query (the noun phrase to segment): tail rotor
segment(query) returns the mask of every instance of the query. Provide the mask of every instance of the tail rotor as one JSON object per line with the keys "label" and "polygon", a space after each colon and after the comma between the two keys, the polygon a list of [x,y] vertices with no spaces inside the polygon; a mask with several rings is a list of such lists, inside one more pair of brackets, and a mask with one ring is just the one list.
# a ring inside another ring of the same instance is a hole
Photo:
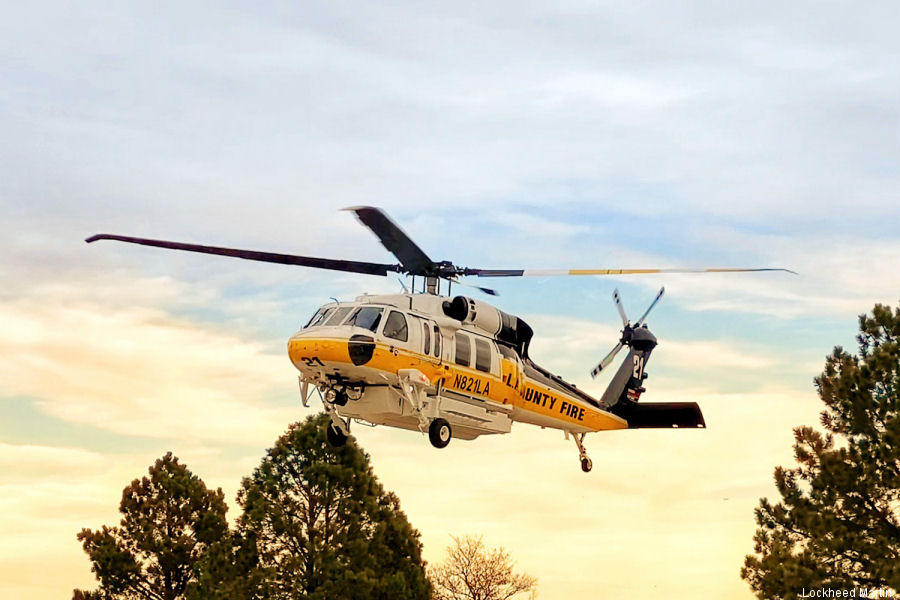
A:
{"label": "tail rotor", "polygon": [[603,370],[609,366],[624,346],[630,346],[633,334],[635,329],[642,326],[649,313],[656,305],[664,294],[665,288],[661,287],[655,298],[636,323],[631,325],[624,310],[618,289],[614,290],[613,297],[615,304],[623,323],[622,337],[616,345],[591,371],[592,378],[596,378]]}

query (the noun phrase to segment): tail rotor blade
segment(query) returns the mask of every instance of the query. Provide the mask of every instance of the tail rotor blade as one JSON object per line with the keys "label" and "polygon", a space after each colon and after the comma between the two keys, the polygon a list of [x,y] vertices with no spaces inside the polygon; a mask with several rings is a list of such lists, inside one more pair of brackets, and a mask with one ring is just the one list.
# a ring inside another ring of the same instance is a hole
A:
{"label": "tail rotor blade", "polygon": [[634,327],[640,327],[650,312],[660,300],[664,293],[665,289],[663,286],[658,293],[653,301],[640,318]]}
{"label": "tail rotor blade", "polygon": [[628,320],[622,304],[621,298],[618,289],[616,288],[613,293],[613,298],[617,309],[620,315],[624,327],[628,325]]}
{"label": "tail rotor blade", "polygon": [[602,370],[606,368],[614,359],[617,354],[623,347],[623,343],[621,341],[592,369],[591,374],[592,378],[596,378]]}

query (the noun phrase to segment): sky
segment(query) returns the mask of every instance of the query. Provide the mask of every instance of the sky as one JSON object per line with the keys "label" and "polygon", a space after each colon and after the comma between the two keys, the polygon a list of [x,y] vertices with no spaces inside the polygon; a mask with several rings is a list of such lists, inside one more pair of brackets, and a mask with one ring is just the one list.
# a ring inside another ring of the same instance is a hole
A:
{"label": "sky", "polygon": [[539,583],[539,598],[753,598],[738,570],[752,548],[753,510],[761,497],[775,498],[773,467],[792,464],[792,426],[817,423],[820,406],[812,383],[835,344],[853,348],[858,314],[900,298],[900,46],[893,3],[437,2],[108,3],[91,1],[0,4],[0,371],[0,597],[44,600],[95,586],[89,563],[74,535],[82,528],[116,524],[121,489],[170,449],[211,487],[223,487],[234,519],[236,488],[290,422],[305,418],[285,341],[323,302],[401,289],[397,279],[333,273],[82,240],[101,232],[365,261],[395,262],[373,235],[340,208],[362,204],[383,207],[433,259],[482,268],[788,267],[799,273],[494,280],[499,308],[522,317],[536,330],[531,355],[540,363],[596,395],[606,380],[591,381],[588,371],[617,341],[619,320],[610,295],[618,286],[629,315],[638,316],[663,284],[667,293],[648,321],[660,342],[649,363],[646,401],[698,401],[709,429],[693,431],[627,431],[587,436],[594,472],[582,474],[574,445],[558,432],[517,424],[511,434],[433,448],[422,435],[389,428],[354,429],[384,486],[396,492],[432,563],[441,560],[452,535],[481,534],[489,547],[503,546]]}

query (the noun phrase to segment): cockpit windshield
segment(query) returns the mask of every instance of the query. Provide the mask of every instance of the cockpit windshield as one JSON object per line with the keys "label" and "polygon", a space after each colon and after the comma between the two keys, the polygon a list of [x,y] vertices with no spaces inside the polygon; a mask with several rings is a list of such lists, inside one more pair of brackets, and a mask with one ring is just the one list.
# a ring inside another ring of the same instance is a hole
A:
{"label": "cockpit windshield", "polygon": [[324,325],[329,326],[336,326],[340,325],[346,316],[350,311],[353,307],[340,307],[335,310],[327,320],[323,322]]}
{"label": "cockpit windshield", "polygon": [[331,327],[345,325],[360,327],[376,332],[379,326],[384,308],[372,306],[333,306],[321,307],[304,327],[306,329],[321,326]]}
{"label": "cockpit windshield", "polygon": [[346,322],[345,325],[350,325],[367,329],[373,332],[377,330],[383,310],[382,308],[370,306],[363,306],[357,308]]}
{"label": "cockpit windshield", "polygon": [[334,307],[322,307],[313,315],[309,321],[304,327],[304,329],[317,326],[322,324],[329,315],[334,311]]}

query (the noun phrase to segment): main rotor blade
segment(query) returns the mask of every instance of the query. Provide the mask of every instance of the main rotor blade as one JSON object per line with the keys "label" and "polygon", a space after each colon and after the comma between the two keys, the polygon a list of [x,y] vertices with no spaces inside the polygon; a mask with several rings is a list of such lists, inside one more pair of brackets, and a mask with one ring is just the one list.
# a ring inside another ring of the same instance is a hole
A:
{"label": "main rotor blade", "polygon": [[482,269],[464,268],[460,274],[469,276],[492,277],[549,276],[584,275],[619,275],[642,274],[671,273],[719,273],[781,271],[797,275],[794,271],[783,268],[702,268],[698,269],[680,268],[632,269],[526,269],[521,270],[503,269]]}
{"label": "main rotor blade", "polygon": [[331,270],[385,276],[390,272],[402,272],[400,265],[393,265],[302,256],[245,250],[192,244],[108,234],[99,234],[87,238],[85,242],[90,243],[100,240],[111,240],[169,249],[232,257],[264,262],[303,266]]}
{"label": "main rotor blade", "polygon": [[463,282],[457,279],[453,278],[448,280],[455,284],[476,289],[481,291],[486,294],[493,296],[499,296],[499,294],[496,290]]}
{"label": "main rotor blade", "polygon": [[384,247],[398,258],[407,272],[413,275],[431,275],[436,264],[410,239],[408,235],[381,210],[374,207],[358,206],[342,209],[354,212],[359,221],[373,231]]}
{"label": "main rotor blade", "polygon": [[637,322],[634,327],[640,327],[650,312],[660,300],[664,293],[665,289],[663,286],[659,291],[655,298]]}

